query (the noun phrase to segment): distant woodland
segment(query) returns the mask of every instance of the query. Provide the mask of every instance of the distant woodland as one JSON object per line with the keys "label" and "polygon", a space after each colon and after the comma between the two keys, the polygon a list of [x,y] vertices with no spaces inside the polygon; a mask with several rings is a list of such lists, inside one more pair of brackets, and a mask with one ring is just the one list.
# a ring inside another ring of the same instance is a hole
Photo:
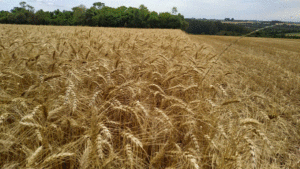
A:
{"label": "distant woodland", "polygon": [[220,21],[201,20],[193,19],[187,19],[185,20],[189,23],[189,27],[186,30],[187,33],[196,34],[218,35],[225,35],[234,36],[238,36],[246,34],[250,32],[250,29],[245,28],[239,25],[225,24]]}
{"label": "distant woodland", "polygon": [[58,9],[52,12],[48,11],[39,10],[35,12],[34,8],[24,2],[20,2],[20,7],[15,7],[10,11],[0,11],[0,23],[15,24],[23,24],[46,25],[73,25],[111,27],[118,27],[141,28],[165,28],[180,29],[184,30],[188,27],[188,23],[184,20],[184,16],[179,13],[177,15],[177,10],[175,6],[172,10],[172,13],[166,12],[158,13],[154,11],[150,12],[143,4],[139,8],[129,7],[122,6],[117,8],[107,7],[104,3],[98,2],[94,3],[91,8],[87,8],[83,5],[78,6],[72,8],[72,11],[67,11],[65,10],[61,11]]}

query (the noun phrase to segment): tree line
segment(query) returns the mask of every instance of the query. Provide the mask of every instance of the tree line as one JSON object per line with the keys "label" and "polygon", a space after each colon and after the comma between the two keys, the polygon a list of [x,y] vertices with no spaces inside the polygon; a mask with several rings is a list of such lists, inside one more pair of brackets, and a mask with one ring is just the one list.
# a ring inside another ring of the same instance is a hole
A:
{"label": "tree line", "polygon": [[35,12],[34,8],[24,2],[20,2],[20,7],[15,7],[10,11],[0,11],[0,23],[13,24],[23,24],[46,25],[73,25],[111,27],[118,27],[141,28],[165,28],[180,29],[185,30],[188,26],[188,22],[185,21],[184,16],[179,13],[177,15],[177,8],[172,8],[172,13],[166,12],[158,13],[154,11],[149,11],[148,8],[143,5],[140,5],[139,8],[120,6],[122,7],[114,8],[105,6],[105,4],[100,2],[95,2],[91,8],[87,8],[83,5],[73,7],[71,11],[64,10],[62,12],[58,9],[53,11],[43,11],[42,9]]}
{"label": "tree line", "polygon": [[229,24],[225,24],[220,21],[201,20],[193,19],[187,19],[185,20],[189,23],[189,27],[186,30],[187,33],[196,34],[218,35],[240,36],[248,33],[252,30],[250,30],[244,27],[237,25]]}
{"label": "tree line", "polygon": [[[300,26],[292,25],[282,24],[284,25],[278,25],[265,29],[262,30],[258,32],[256,32],[249,36],[254,37],[261,37],[278,38],[285,38],[296,39],[300,39]],[[292,34],[294,33],[299,34],[296,36],[291,36],[288,34]]]}

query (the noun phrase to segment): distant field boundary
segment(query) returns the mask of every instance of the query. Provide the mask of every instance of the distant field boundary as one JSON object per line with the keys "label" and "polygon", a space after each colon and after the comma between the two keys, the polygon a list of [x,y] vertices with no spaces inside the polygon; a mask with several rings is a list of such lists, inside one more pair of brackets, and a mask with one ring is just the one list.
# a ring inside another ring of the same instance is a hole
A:
{"label": "distant field boundary", "polygon": [[300,37],[300,33],[288,33],[284,35],[287,36],[291,36],[296,37]]}

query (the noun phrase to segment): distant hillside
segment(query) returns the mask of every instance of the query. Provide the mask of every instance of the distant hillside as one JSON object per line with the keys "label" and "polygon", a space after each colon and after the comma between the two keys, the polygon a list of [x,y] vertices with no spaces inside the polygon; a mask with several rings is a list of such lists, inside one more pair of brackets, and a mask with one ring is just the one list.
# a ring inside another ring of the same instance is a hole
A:
{"label": "distant hillside", "polygon": [[229,24],[225,24],[220,21],[206,20],[188,19],[184,19],[188,22],[189,26],[186,30],[187,33],[196,34],[218,35],[223,35],[238,36],[246,34],[250,32],[250,30],[244,27],[239,25]]}
{"label": "distant hillside", "polygon": [[[188,33],[197,34],[220,35],[240,36],[259,29],[261,30],[250,35],[250,36],[259,37],[284,38],[294,38],[298,40],[299,36],[293,36],[300,33],[300,23],[294,22],[269,21],[241,20],[218,20],[196,19],[185,19],[189,24],[189,28],[185,31]],[[262,28],[266,28],[267,29],[262,29]],[[266,27],[271,27],[267,28]]]}

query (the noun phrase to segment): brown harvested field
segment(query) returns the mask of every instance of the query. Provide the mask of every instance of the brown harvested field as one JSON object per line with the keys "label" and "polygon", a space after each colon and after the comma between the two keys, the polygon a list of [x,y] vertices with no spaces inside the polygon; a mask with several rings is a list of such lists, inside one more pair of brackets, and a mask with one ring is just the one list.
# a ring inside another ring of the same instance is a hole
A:
{"label": "brown harvested field", "polygon": [[0,25],[0,168],[158,168],[226,168],[230,169],[235,168],[300,168],[300,66],[300,58],[299,40],[244,38],[233,45],[219,57],[223,49],[238,37],[202,36],[188,35],[179,30],[72,27]]}

